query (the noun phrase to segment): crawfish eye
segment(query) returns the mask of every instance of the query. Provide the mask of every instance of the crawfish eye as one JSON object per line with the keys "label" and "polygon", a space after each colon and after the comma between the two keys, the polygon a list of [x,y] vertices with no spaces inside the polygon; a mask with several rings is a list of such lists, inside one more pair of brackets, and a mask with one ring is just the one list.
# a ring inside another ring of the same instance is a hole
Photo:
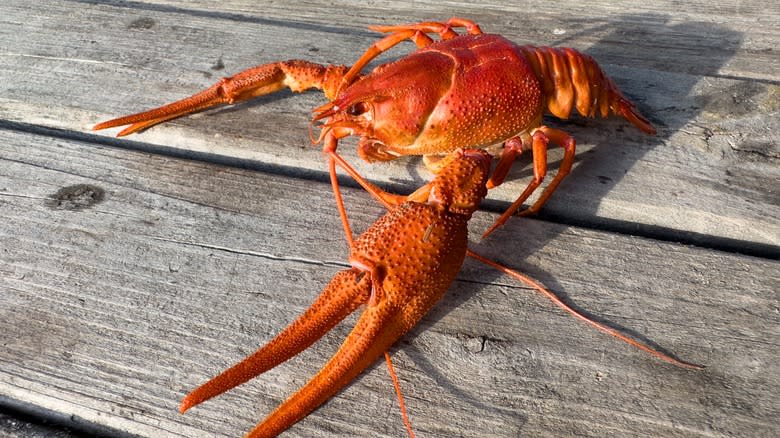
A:
{"label": "crawfish eye", "polygon": [[346,110],[346,114],[353,116],[358,116],[368,111],[369,107],[365,102],[358,102],[349,106]]}

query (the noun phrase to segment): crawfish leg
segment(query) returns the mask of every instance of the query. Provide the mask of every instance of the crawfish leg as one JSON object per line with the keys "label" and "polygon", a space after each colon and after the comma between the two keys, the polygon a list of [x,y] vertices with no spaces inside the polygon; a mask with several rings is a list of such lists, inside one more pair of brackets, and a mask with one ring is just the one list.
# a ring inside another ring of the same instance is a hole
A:
{"label": "crawfish leg", "polygon": [[[534,177],[523,192],[483,235],[483,239],[504,223],[517,211],[522,204],[538,187],[542,182],[547,172],[547,148],[550,141],[564,148],[564,156],[559,167],[558,171],[553,179],[533,205],[520,213],[521,216],[535,214],[545,203],[563,179],[570,171],[574,161],[576,143],[573,137],[560,130],[544,126],[535,129],[532,135],[532,145]],[[508,169],[508,164],[501,163],[506,160],[510,164],[519,154],[517,145],[510,144],[511,138],[501,156],[501,160],[497,168],[498,175],[495,180],[492,176],[487,185],[492,188],[501,183],[508,170],[502,170],[502,166]]]}
{"label": "crawfish leg", "polygon": [[410,438],[415,438],[412,426],[408,416],[398,377],[395,371],[389,352],[385,351],[384,355],[390,377],[393,383],[399,403],[399,406],[404,424]]}
{"label": "crawfish leg", "polygon": [[330,131],[326,135],[323,141],[323,150],[328,156],[328,160],[330,179],[333,190],[337,208],[341,219],[346,238],[350,247],[354,247],[354,240],[341,193],[336,170],[337,165],[341,167],[368,192],[373,196],[389,210],[392,205],[397,205],[407,200],[407,197],[397,195],[389,193],[369,182],[346,161],[342,156],[337,153],[338,139],[349,134],[346,132],[338,132]]}
{"label": "crawfish leg", "polygon": [[311,88],[323,89],[329,99],[334,98],[337,86],[346,70],[345,66],[322,65],[300,60],[292,60],[255,66],[230,77],[223,78],[211,87],[184,99],[150,110],[102,122],[94,126],[93,131],[125,125],[131,125],[120,132],[117,136],[127,135],[171,119],[219,105],[230,104],[275,92],[286,87],[298,92]]}
{"label": "crawfish leg", "polygon": [[362,69],[376,57],[398,44],[408,39],[412,40],[418,48],[426,47],[434,41],[426,34],[437,33],[443,41],[459,36],[452,27],[465,27],[470,34],[482,34],[481,30],[477,24],[469,20],[453,17],[447,23],[433,22],[424,22],[408,25],[387,26],[375,25],[369,26],[370,30],[390,34],[372,45],[366,51],[352,66],[343,78],[342,87],[350,84],[360,73]]}
{"label": "crawfish leg", "polygon": [[415,30],[427,33],[437,33],[444,40],[453,38],[459,35],[452,29],[455,27],[461,27],[466,28],[467,33],[474,35],[482,33],[479,25],[470,20],[456,17],[452,17],[446,23],[436,22],[422,22],[414,24],[402,25],[392,25],[388,26],[376,25],[370,26],[368,29],[384,33],[392,33],[403,32],[409,30]]}
{"label": "crawfish leg", "polygon": [[[525,216],[537,213],[550,197],[560,183],[570,172],[574,162],[576,145],[575,139],[566,132],[556,129],[543,126],[538,128],[548,140],[564,148],[564,155],[558,169],[557,173],[541,195],[532,206],[525,210],[520,212],[520,216]],[[536,152],[534,149],[534,161],[536,164]],[[546,163],[546,151],[544,151],[544,160]]]}
{"label": "crawfish leg", "polygon": [[[430,183],[422,186],[416,190],[411,194],[406,196],[393,194],[383,190],[368,181],[359,173],[341,156],[335,152],[335,146],[328,146],[326,143],[325,152],[329,154],[336,164],[343,168],[347,173],[381,204],[389,210],[392,206],[399,205],[407,201],[424,202],[427,200],[430,189]],[[448,164],[456,158],[455,154],[451,154],[444,157],[436,163],[443,162],[444,165]],[[443,165],[437,169],[441,170],[444,166]]]}
{"label": "crawfish leg", "polygon": [[[499,161],[486,185],[488,189],[495,188],[503,183],[514,161],[519,157],[529,144],[533,147],[533,138],[525,134],[523,138],[519,137],[513,137],[506,141],[502,150]],[[546,172],[546,163],[542,166],[537,166],[535,162],[534,171],[535,177],[531,184],[536,183],[535,187],[541,182]]]}
{"label": "crawfish leg", "polygon": [[340,189],[336,167],[339,166],[343,169],[370,194],[389,210],[393,206],[411,200],[422,202],[427,200],[429,185],[425,185],[409,196],[396,195],[385,191],[368,181],[347,162],[337,151],[339,139],[349,135],[349,131],[337,129],[327,131],[323,140],[323,152],[327,154],[330,179],[333,190],[337,208],[341,219],[346,238],[350,247],[353,247],[354,240]]}
{"label": "crawfish leg", "polygon": [[[415,30],[406,30],[399,32],[390,34],[370,46],[364,53],[352,66],[343,77],[341,87],[345,87],[352,83],[366,65],[382,53],[388,50],[398,44],[408,39],[412,39],[419,33]],[[418,39],[423,43],[425,39]]]}
{"label": "crawfish leg", "polygon": [[[547,146],[549,140],[542,131],[538,130],[531,137],[531,147],[533,159],[533,163],[534,177],[523,192],[513,203],[494,223],[482,236],[484,238],[506,222],[522,204],[538,187],[542,182],[546,175],[547,167]],[[521,154],[523,149],[522,142],[516,137],[507,141],[500,157],[499,163],[487,184],[487,188],[493,188],[501,184],[505,178],[509,169],[516,158]]]}
{"label": "crawfish leg", "polygon": [[187,395],[182,401],[180,407],[181,413],[200,403],[235,387],[272,368],[294,356],[307,348],[338,323],[369,299],[372,285],[371,276],[364,271],[356,268],[338,272],[310,308],[266,345],[237,364],[202,385]]}

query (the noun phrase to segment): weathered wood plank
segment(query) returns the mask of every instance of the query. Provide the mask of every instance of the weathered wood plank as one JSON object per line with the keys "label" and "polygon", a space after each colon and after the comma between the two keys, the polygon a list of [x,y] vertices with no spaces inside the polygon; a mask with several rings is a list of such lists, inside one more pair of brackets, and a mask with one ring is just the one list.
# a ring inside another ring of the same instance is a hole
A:
{"label": "weathered wood plank", "polygon": [[[238,436],[305,381],[335,349],[348,331],[349,322],[295,360],[181,417],[174,412],[179,399],[188,390],[251,351],[303,310],[345,259],[346,249],[326,184],[10,131],[0,131],[0,286],[5,300],[0,312],[0,394],[143,436]],[[778,378],[778,262],[518,218],[476,249],[537,277],[582,310],[709,368],[700,372],[684,371],[658,362],[589,329],[511,280],[469,261],[440,305],[398,346],[395,357],[414,427],[424,436],[777,436]],[[381,363],[289,432],[288,436],[404,436],[390,382]],[[105,191],[101,203],[72,211],[50,200],[62,187],[88,183]],[[368,226],[382,211],[361,190],[346,190],[356,228]],[[483,230],[496,216],[485,212],[474,219],[474,229]]]}
{"label": "weathered wood plank", "polygon": [[[581,12],[578,5],[529,4],[524,12],[506,3],[487,7],[459,3],[443,6],[381,2],[367,6],[311,2],[291,12],[289,6],[264,5],[262,9],[249,2],[222,2],[218,7],[208,2],[189,2],[186,7],[169,2],[132,2],[113,5],[58,1],[36,6],[14,0],[2,4],[2,38],[9,42],[0,71],[0,119],[85,131],[96,121],[177,99],[212,84],[218,77],[256,64],[286,58],[305,58],[320,62],[350,63],[375,38],[364,26],[378,21],[403,22],[453,15],[453,9],[481,21],[486,30],[499,32],[518,42],[572,45],[593,55],[660,128],[660,135],[650,139],[620,121],[577,120],[562,125],[578,139],[578,164],[543,212],[561,221],[645,232],[659,229],[669,237],[716,246],[726,241],[729,248],[760,248],[774,253],[780,241],[780,201],[774,188],[780,180],[778,141],[780,102],[777,81],[777,27],[768,22],[765,3],[718,4],[719,19],[701,5],[642,5],[610,6],[606,1]],[[308,144],[308,110],[324,101],[319,94],[281,94],[249,104],[182,119],[132,138],[141,142],[234,157],[295,169],[321,172],[325,169],[319,149]],[[412,190],[430,177],[415,159],[372,165],[359,162],[349,141],[340,149],[365,175],[402,193]],[[530,173],[527,159],[511,176],[514,180],[491,193],[491,209],[502,208],[526,183]],[[560,158],[560,151],[550,152],[553,164]]]}
{"label": "weathered wood plank", "polygon": [[[548,2],[538,1],[480,3],[460,1],[419,3],[406,1],[383,1],[367,4],[350,1],[326,2],[308,2],[291,13],[289,6],[282,3],[265,5],[260,10],[252,0],[234,0],[219,5],[203,0],[189,2],[186,8],[172,0],[148,0],[127,6],[131,9],[151,12],[174,11],[196,14],[211,14],[269,24],[275,21],[293,22],[301,26],[316,25],[333,29],[345,28],[360,32],[376,22],[399,23],[423,20],[444,20],[454,15],[474,18],[482,23],[490,23],[490,32],[503,34],[519,42],[546,45],[571,44],[582,49],[597,45],[603,48],[603,63],[633,66],[655,70],[711,76],[722,76],[777,81],[777,54],[775,50],[778,37],[777,19],[780,14],[780,7],[760,2],[687,2],[661,1],[650,4],[637,0],[615,2],[605,1],[590,2],[585,6],[578,2],[562,1],[552,5]],[[665,57],[659,58],[647,55],[661,50]]]}

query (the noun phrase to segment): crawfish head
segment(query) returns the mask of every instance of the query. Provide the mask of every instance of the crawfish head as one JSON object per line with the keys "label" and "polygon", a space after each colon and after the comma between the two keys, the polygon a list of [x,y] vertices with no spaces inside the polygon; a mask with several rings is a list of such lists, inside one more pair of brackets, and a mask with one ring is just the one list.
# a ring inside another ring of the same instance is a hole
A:
{"label": "crawfish head", "polygon": [[329,118],[322,126],[324,133],[332,129],[339,136],[356,135],[361,137],[359,148],[360,155],[369,161],[396,159],[398,154],[385,147],[401,147],[411,145],[425,129],[428,119],[450,87],[453,64],[449,57],[436,53],[421,53],[416,56],[404,58],[398,61],[378,67],[368,75],[359,79],[342,90],[334,101],[315,109],[314,121]]}

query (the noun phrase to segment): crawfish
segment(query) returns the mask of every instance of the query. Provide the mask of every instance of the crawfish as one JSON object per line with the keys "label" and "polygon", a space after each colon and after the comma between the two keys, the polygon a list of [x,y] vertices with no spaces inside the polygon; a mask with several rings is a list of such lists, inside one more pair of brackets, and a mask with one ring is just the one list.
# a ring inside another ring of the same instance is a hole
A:
{"label": "crawfish", "polygon": [[[320,120],[322,129],[318,140],[330,157],[329,169],[338,207],[346,232],[350,233],[335,174],[337,161],[362,184],[362,177],[335,153],[338,139],[351,135],[359,136],[358,153],[366,161],[388,161],[403,155],[423,155],[426,165],[435,173],[442,168],[441,157],[461,148],[484,148],[503,143],[499,163],[486,185],[491,188],[503,182],[512,164],[523,151],[532,151],[534,176],[525,189],[485,235],[506,221],[541,184],[547,172],[547,147],[550,142],[564,148],[564,156],[556,174],[536,201],[520,215],[533,214],[539,210],[571,169],[575,155],[575,139],[565,132],[542,124],[542,116],[546,111],[563,120],[574,110],[584,117],[607,117],[610,113],[622,116],[645,133],[654,134],[655,130],[591,57],[570,48],[519,46],[499,35],[483,33],[477,23],[461,18],[453,18],[445,23],[429,22],[396,26],[369,26],[370,29],[390,34],[372,45],[351,67],[319,64],[301,60],[282,61],[256,66],[221,80],[210,88],[182,100],[147,111],[103,122],[93,126],[95,130],[127,125],[117,136],[126,135],[179,116],[222,104],[229,104],[274,92],[286,87],[294,91],[321,89],[330,102],[315,109],[312,123]],[[380,65],[364,76],[362,69],[378,55],[405,40],[413,40],[418,50],[396,61]],[[464,27],[467,33],[461,36],[452,29]],[[438,34],[440,41],[434,41],[430,34]]]}
{"label": "crawfish", "polygon": [[388,207],[388,212],[356,239],[350,239],[350,268],[337,274],[307,311],[266,345],[248,357],[188,394],[180,404],[181,413],[282,363],[305,349],[361,305],[365,307],[354,328],[335,354],[315,377],[281,405],[249,433],[250,437],[273,437],[303,418],[332,396],[384,353],[398,394],[404,420],[411,436],[411,427],[404,410],[400,391],[387,351],[394,343],[417,323],[441,297],[453,281],[467,254],[527,283],[552,299],[559,306],[595,327],[669,362],[694,369],[698,366],[669,357],[588,318],[570,308],[537,282],[470,251],[467,246],[467,223],[486,194],[492,158],[483,150],[457,150],[448,157],[440,173],[431,181],[398,203],[388,202],[375,186],[369,184],[364,187]]}

